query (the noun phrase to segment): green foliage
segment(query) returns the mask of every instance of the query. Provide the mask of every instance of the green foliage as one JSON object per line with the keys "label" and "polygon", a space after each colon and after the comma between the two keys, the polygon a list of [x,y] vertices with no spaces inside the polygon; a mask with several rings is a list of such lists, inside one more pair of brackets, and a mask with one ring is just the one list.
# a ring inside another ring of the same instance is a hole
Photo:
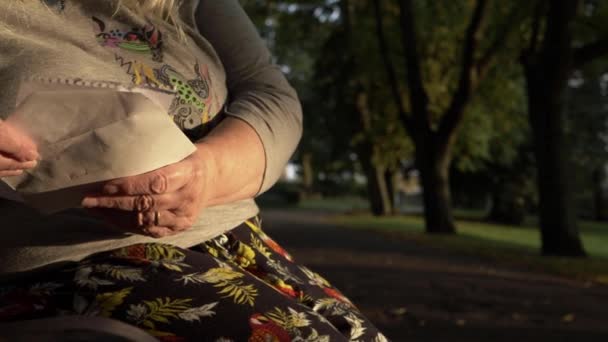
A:
{"label": "green foliage", "polygon": [[[444,112],[448,107],[459,78],[459,66],[462,53],[461,49],[465,31],[472,8],[473,2],[469,1],[454,1],[443,3],[432,1],[414,1],[414,15],[417,21],[417,28],[418,50],[420,54],[423,81],[429,98],[429,110],[435,125],[440,118],[440,114]],[[395,42],[399,42],[399,39],[390,39]]]}
{"label": "green foliage", "polygon": [[[312,153],[313,167],[316,173],[338,173],[344,170],[353,168],[349,156],[352,151],[349,142],[356,129],[352,120],[352,112],[347,104],[340,100],[349,99],[349,95],[341,96],[335,93],[335,85],[344,83],[334,79],[330,81],[333,85],[330,90],[325,85],[323,77],[318,70],[318,66],[324,59],[324,54],[330,42],[334,42],[337,49],[343,42],[335,33],[340,23],[333,18],[339,10],[338,4],[324,1],[246,1],[241,2],[257,24],[262,34],[266,38],[278,64],[283,66],[288,79],[298,92],[304,111],[304,134],[295,157],[297,161],[304,153]],[[340,77],[335,74],[342,71],[331,68],[327,74],[330,78]],[[335,61],[335,65],[344,65],[343,60]],[[328,63],[334,63],[334,59],[329,58]]]}
{"label": "green foliage", "polygon": [[571,161],[578,166],[591,171],[604,164],[608,159],[607,145],[608,141],[608,95],[606,91],[608,81],[603,79],[604,75],[590,72],[585,73],[581,72],[571,83],[577,85],[568,87],[566,101],[566,127],[565,131],[567,138],[570,142],[569,151]]}
{"label": "green foliage", "polygon": [[[383,69],[370,2],[351,0],[349,10],[350,27],[345,27],[344,1],[261,1],[243,0],[243,4],[268,40],[279,64],[288,66],[288,77],[298,90],[305,108],[305,134],[299,151],[313,151],[317,170],[331,173],[353,168],[350,156],[360,144],[372,144],[377,152],[373,154],[373,164],[396,168],[400,160],[413,158],[413,145],[402,126]],[[505,63],[507,67],[493,73],[490,81],[484,83],[481,96],[475,99],[462,130],[476,134],[464,134],[459,137],[456,150],[458,169],[472,171],[483,167],[484,163],[496,157],[510,159],[521,141],[518,132],[525,132],[520,119],[511,120],[510,114],[522,112],[521,81],[511,65]],[[415,1],[424,80],[430,99],[431,111],[436,119],[447,108],[457,82],[463,37],[472,2],[452,2],[444,3]],[[395,63],[399,79],[406,79],[402,62],[403,52],[400,46],[399,11],[395,3],[385,2],[384,23],[390,45],[390,54]],[[513,6],[508,4],[495,4],[489,13],[498,24],[486,28],[484,43],[490,41],[504,25]],[[362,87],[367,96],[371,117],[364,128],[356,112],[355,93]],[[407,84],[402,84],[401,91],[405,101]]]}
{"label": "green foliage", "polygon": [[528,140],[529,130],[526,113],[526,102],[522,77],[517,69],[512,66],[510,70],[496,69],[481,86],[478,94],[471,104],[462,124],[461,129],[462,134],[458,136],[454,150],[455,160],[455,166],[459,171],[468,172],[489,171],[495,165],[507,166],[513,164],[518,155],[520,146]]}
{"label": "green foliage", "polygon": [[[403,160],[413,159],[414,145],[404,130],[387,79],[379,48],[371,0],[240,0],[262,33],[290,81],[298,91],[304,107],[304,136],[295,158],[297,162],[304,153],[312,154],[313,172],[325,175],[325,182],[331,179],[331,187],[316,178],[317,188],[331,188],[342,175],[361,171],[361,158],[371,158],[371,164],[396,169]],[[531,43],[534,15],[539,1],[489,1],[479,38],[479,46],[474,58],[481,60],[490,52],[495,52],[495,57],[468,106],[452,151],[454,179],[461,183],[455,186],[463,193],[475,189],[503,194],[507,202],[525,197],[526,207],[534,207],[537,195],[534,184],[535,169],[528,123],[525,85],[518,61],[522,50]],[[417,39],[424,85],[429,97],[431,121],[434,130],[453,97],[459,78],[465,32],[475,1],[413,1]],[[585,67],[578,77],[585,81],[582,87],[570,89],[567,97],[568,109],[567,137],[580,192],[590,193],[594,185],[590,183],[590,171],[606,161],[604,136],[605,94],[599,94],[600,87],[590,88],[608,69],[605,58]],[[393,62],[406,112],[410,112],[399,17],[399,7],[397,1],[383,1],[383,22],[388,44],[388,55]],[[608,36],[608,6],[601,1],[581,1],[583,9],[574,26],[574,46],[581,46]],[[360,112],[359,94],[365,94],[368,115],[364,117]],[[540,21],[539,32],[543,32],[544,22]],[[361,153],[369,146],[371,154]]]}
{"label": "green foliage", "polygon": [[575,46],[579,46],[596,41],[600,39],[605,39],[608,33],[608,21],[606,20],[608,17],[608,5],[604,1],[590,0],[580,1],[581,8],[573,26],[574,44]]}
{"label": "green foliage", "polygon": [[608,161],[608,96],[606,90],[607,81],[602,79],[606,74],[597,74],[591,71],[581,72],[574,83],[577,87],[568,87],[566,94],[566,123],[565,132],[568,145],[567,153],[570,171],[570,180],[576,189],[575,196],[580,215],[597,218],[605,215],[605,209],[603,205],[595,202],[594,197],[598,191],[605,197],[603,186],[606,177],[605,166]]}

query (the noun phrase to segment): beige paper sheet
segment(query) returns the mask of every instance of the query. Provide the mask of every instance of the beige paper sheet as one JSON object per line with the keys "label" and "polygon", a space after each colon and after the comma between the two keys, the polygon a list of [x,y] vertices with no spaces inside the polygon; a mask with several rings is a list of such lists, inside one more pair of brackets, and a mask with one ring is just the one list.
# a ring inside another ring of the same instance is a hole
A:
{"label": "beige paper sheet", "polygon": [[86,193],[98,189],[102,181],[145,173],[182,160],[195,151],[195,147],[173,122],[167,112],[172,96],[151,90],[118,88],[112,89],[28,82],[23,84],[17,98],[17,110],[6,120],[26,131],[37,142],[42,159],[36,168],[16,177],[7,177],[3,179],[7,184],[20,193],[27,203],[47,214],[78,206]]}

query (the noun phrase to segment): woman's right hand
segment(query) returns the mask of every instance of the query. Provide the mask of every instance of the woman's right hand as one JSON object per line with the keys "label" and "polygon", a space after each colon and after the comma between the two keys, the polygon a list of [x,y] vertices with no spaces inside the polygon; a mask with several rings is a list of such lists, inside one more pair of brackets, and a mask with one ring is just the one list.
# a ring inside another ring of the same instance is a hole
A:
{"label": "woman's right hand", "polygon": [[0,177],[13,176],[20,175],[24,170],[34,168],[37,164],[37,160],[39,156],[36,145],[33,140],[24,133],[10,124],[0,119]]}

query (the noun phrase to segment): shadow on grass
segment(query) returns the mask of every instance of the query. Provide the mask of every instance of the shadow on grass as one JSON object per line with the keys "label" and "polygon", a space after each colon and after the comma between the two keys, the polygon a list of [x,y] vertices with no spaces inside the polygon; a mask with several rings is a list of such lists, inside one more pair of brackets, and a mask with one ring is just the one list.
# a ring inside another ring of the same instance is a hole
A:
{"label": "shadow on grass", "polygon": [[526,269],[599,282],[608,284],[608,229],[596,233],[597,229],[592,229],[593,233],[583,232],[583,239],[591,256],[590,258],[547,257],[539,255],[540,245],[538,231],[535,229],[496,225],[480,222],[458,221],[459,235],[430,235],[424,233],[424,225],[421,217],[403,216],[378,218],[367,215],[343,215],[332,218],[333,222],[349,228],[370,230],[388,236],[392,239],[398,239],[416,243],[435,249],[439,252],[444,252],[475,257],[509,266],[515,266]]}
{"label": "shadow on grass", "polygon": [[586,259],[547,257],[540,257],[540,237],[537,217],[529,216],[521,227],[485,221],[486,213],[482,210],[468,210],[458,209],[453,212],[457,220],[458,234],[454,236],[428,235],[424,233],[424,222],[421,214],[410,214],[406,216],[376,217],[369,215],[366,201],[358,197],[311,199],[289,204],[284,199],[261,196],[258,202],[262,208],[295,211],[313,211],[317,213],[334,215],[332,222],[353,228],[372,230],[388,234],[393,238],[415,240],[419,243],[439,249],[452,251],[459,254],[485,258],[489,260],[529,267],[563,275],[608,282],[608,223],[601,222],[579,221],[582,242],[591,257]]}

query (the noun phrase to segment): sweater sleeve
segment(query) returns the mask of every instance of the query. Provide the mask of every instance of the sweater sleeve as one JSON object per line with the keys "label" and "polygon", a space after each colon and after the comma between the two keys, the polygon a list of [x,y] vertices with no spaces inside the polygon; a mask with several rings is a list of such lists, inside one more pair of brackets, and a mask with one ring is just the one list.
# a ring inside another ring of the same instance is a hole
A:
{"label": "sweater sleeve", "polygon": [[302,109],[295,90],[291,87],[277,65],[273,64],[271,54],[251,21],[237,0],[200,0],[194,14],[196,26],[203,37],[210,42],[221,60],[226,72],[229,99],[225,110],[226,115],[238,118],[246,122],[256,131],[264,147],[265,157],[265,169],[262,183],[257,195],[269,189],[280,177],[289,159],[294,152],[302,135]]}

